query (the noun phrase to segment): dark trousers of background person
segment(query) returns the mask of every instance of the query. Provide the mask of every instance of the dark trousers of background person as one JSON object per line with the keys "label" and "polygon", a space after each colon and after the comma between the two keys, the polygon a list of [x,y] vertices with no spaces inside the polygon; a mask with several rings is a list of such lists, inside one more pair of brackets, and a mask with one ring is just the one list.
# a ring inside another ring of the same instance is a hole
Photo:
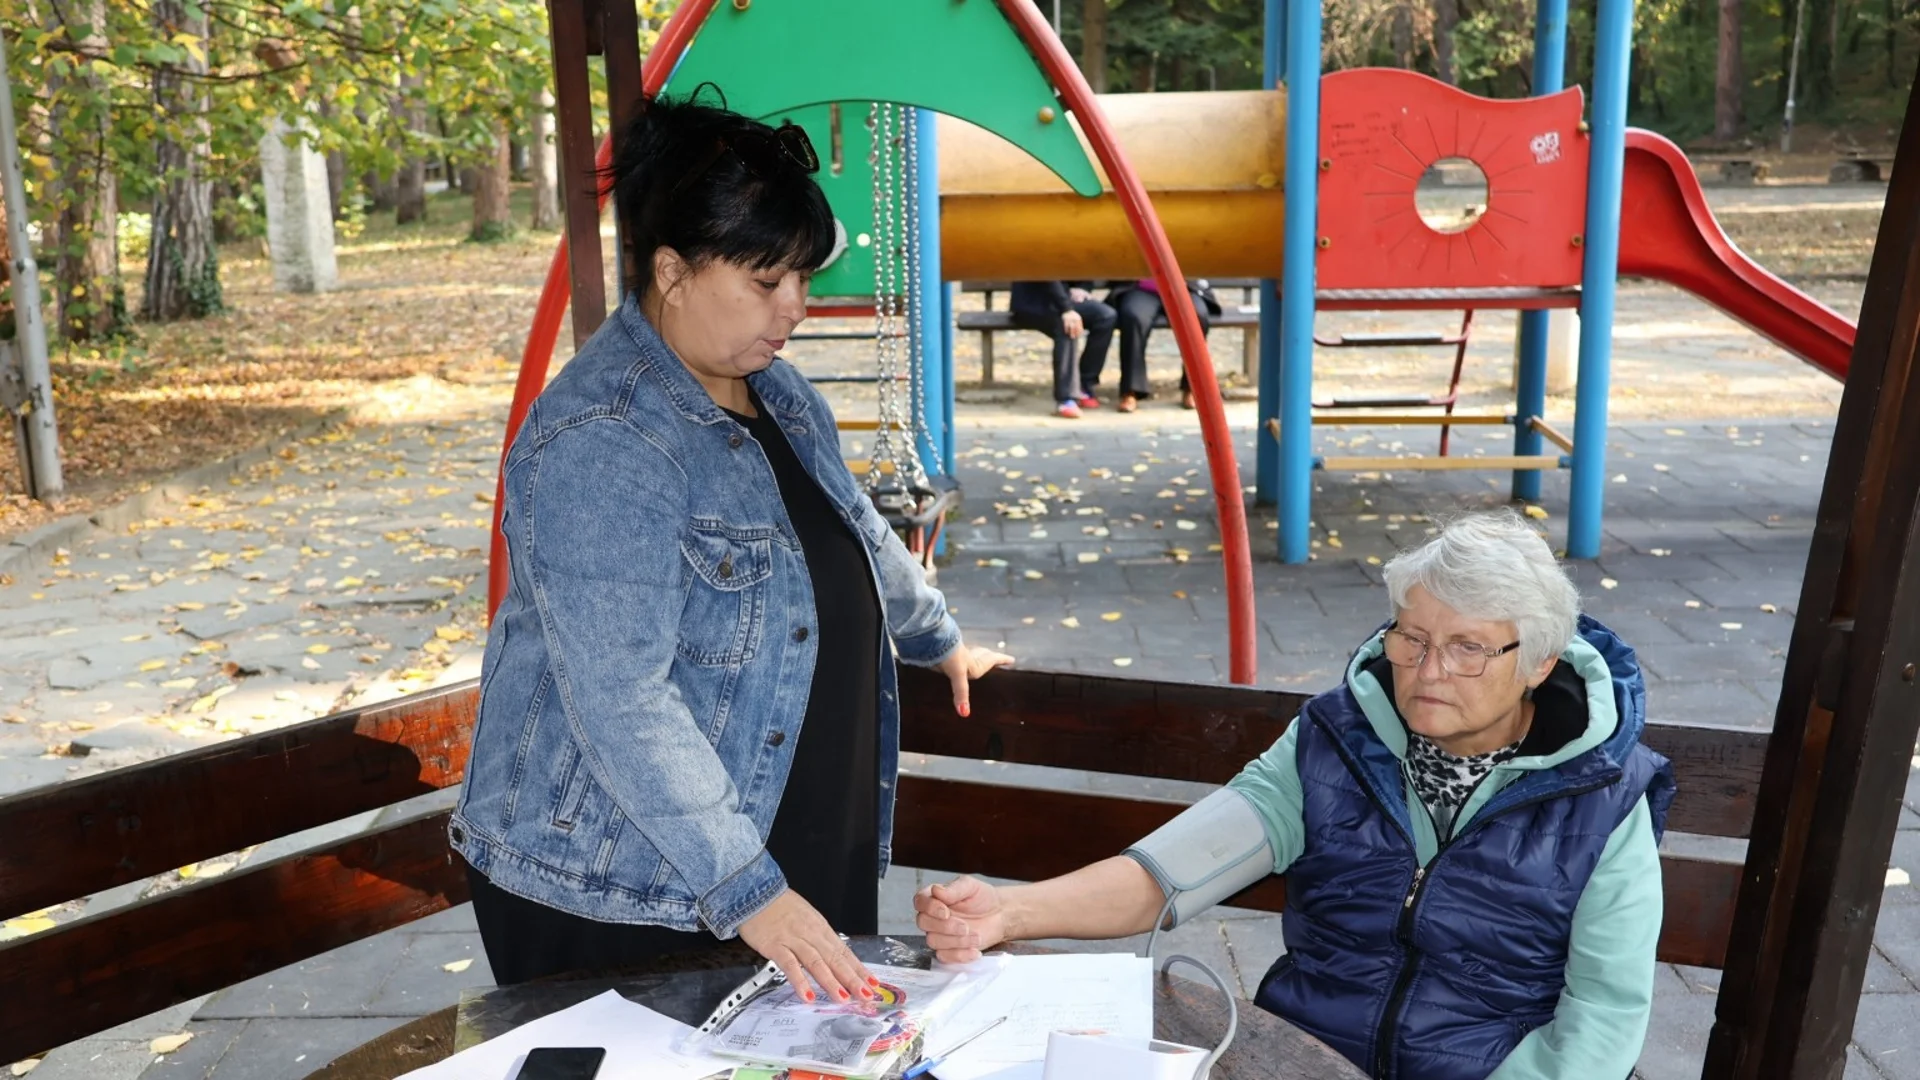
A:
{"label": "dark trousers of background person", "polygon": [[1015,308],[1012,313],[1015,325],[1045,333],[1052,339],[1053,394],[1055,403],[1074,401],[1090,393],[1098,374],[1104,367],[1114,332],[1116,314],[1113,308],[1096,300],[1091,299],[1071,305],[1083,320],[1083,347],[1076,365],[1076,341],[1065,334],[1062,312]]}
{"label": "dark trousers of background person", "polygon": [[[1119,393],[1140,398],[1151,397],[1151,389],[1146,360],[1147,341],[1156,320],[1163,312],[1161,297],[1155,292],[1139,287],[1111,292],[1107,298],[1117,315],[1121,369]],[[1203,334],[1210,328],[1209,313],[1205,305],[1196,299],[1195,308]],[[1183,363],[1181,367],[1180,390],[1184,393],[1191,388]]]}

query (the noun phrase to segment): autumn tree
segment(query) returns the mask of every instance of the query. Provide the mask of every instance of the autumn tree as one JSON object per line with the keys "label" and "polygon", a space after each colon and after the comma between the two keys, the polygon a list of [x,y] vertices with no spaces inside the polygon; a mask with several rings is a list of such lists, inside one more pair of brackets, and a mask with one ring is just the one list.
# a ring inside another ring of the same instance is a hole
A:
{"label": "autumn tree", "polygon": [[178,50],[168,65],[153,73],[154,100],[161,126],[153,154],[160,185],[154,199],[142,314],[143,319],[163,321],[203,317],[222,310],[223,302],[213,235],[212,187],[207,168],[211,154],[212,133],[206,84],[209,18],[199,0],[156,0],[151,11],[158,40]]}

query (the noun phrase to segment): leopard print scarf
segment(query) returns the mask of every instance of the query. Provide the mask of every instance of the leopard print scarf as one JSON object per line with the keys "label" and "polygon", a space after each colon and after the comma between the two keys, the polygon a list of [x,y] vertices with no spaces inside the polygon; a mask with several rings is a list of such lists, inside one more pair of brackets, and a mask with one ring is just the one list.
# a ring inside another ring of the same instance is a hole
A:
{"label": "leopard print scarf", "polygon": [[1405,771],[1416,793],[1432,817],[1438,838],[1443,843],[1451,837],[1456,817],[1474,791],[1496,766],[1517,758],[1520,748],[1519,742],[1485,753],[1466,757],[1451,754],[1423,736],[1409,732],[1408,752],[1405,762]]}

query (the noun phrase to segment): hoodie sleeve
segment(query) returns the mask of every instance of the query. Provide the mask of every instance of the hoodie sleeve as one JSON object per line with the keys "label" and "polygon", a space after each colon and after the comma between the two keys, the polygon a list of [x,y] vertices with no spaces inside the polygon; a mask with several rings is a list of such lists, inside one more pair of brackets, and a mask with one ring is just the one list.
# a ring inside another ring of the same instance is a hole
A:
{"label": "hoodie sleeve", "polygon": [[1651,1011],[1657,947],[1663,912],[1661,871],[1649,806],[1644,798],[1614,831],[1575,911],[1564,986],[1552,1022],[1529,1033],[1488,1080],[1565,1080],[1577,1077],[1626,1077],[1634,1067],[1644,1042]]}

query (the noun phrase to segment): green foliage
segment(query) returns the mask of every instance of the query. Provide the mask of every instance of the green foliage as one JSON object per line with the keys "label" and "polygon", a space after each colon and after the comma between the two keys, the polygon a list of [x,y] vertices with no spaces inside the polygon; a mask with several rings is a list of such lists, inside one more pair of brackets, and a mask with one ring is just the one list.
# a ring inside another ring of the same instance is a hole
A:
{"label": "green foliage", "polygon": [[483,223],[470,233],[469,242],[486,244],[497,243],[509,240],[518,235],[518,229],[512,220]]}

